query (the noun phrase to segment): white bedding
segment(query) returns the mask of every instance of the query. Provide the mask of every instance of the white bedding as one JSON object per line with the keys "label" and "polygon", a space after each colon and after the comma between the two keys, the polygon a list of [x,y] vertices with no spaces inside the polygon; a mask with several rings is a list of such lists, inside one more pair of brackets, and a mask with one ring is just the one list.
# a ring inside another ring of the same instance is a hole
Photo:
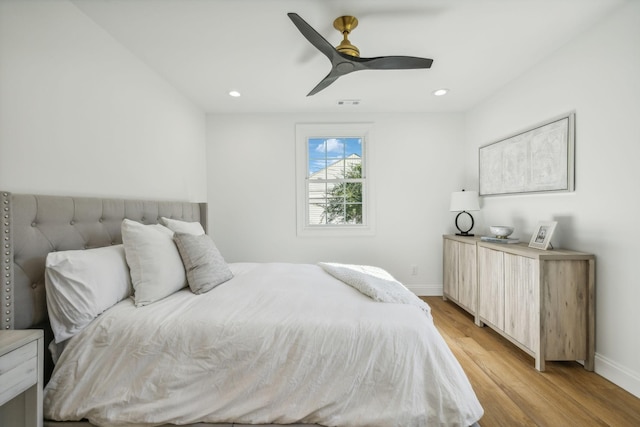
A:
{"label": "white bedding", "polygon": [[131,299],[124,300],[102,314],[83,331],[70,339],[44,392],[45,418],[56,420],[77,420],[85,418],[97,425],[154,425],[166,423],[181,424],[199,422],[280,423],[304,422],[332,426],[469,426],[481,418],[483,411],[464,373],[434,326],[430,316],[413,305],[378,303],[329,275],[318,266],[299,264],[241,264],[229,264],[235,277],[205,294],[197,295],[185,289],[150,305],[136,308]]}

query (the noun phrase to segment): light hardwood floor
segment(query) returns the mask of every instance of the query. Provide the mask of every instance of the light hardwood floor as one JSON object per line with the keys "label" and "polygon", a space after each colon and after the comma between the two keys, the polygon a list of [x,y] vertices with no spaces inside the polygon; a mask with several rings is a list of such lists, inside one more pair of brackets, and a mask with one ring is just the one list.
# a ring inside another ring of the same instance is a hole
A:
{"label": "light hardwood floor", "polygon": [[452,303],[443,301],[441,297],[422,297],[431,306],[435,324],[468,376],[486,414],[480,421],[481,427],[504,426],[547,426],[551,427],[570,426],[613,426],[617,427],[640,426],[640,400],[597,374],[585,370],[576,362],[547,362],[545,372],[537,372],[534,367],[534,359],[523,352],[487,327],[479,328],[474,324],[472,316]]}

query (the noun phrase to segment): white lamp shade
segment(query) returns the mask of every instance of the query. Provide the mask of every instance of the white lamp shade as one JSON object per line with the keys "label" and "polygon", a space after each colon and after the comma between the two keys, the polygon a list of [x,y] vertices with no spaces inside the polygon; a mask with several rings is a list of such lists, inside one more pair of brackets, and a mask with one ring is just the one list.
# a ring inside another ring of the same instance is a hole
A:
{"label": "white lamp shade", "polygon": [[461,191],[452,193],[451,198],[450,211],[454,212],[471,211],[475,211],[479,210],[478,193],[477,191]]}

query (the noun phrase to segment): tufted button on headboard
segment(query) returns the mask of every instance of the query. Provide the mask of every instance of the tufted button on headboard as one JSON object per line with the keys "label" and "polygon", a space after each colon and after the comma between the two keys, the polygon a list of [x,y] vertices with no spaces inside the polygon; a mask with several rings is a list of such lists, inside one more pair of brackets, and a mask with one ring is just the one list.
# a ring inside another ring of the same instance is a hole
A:
{"label": "tufted button on headboard", "polygon": [[188,221],[200,221],[206,230],[206,203],[201,203],[72,197],[32,195],[1,192],[2,220],[1,226],[3,250],[2,273],[2,314],[0,325],[1,329],[24,329],[47,323],[47,312],[44,279],[45,260],[48,252],[102,247],[122,243],[120,223],[126,218],[148,224],[157,223],[161,216]]}

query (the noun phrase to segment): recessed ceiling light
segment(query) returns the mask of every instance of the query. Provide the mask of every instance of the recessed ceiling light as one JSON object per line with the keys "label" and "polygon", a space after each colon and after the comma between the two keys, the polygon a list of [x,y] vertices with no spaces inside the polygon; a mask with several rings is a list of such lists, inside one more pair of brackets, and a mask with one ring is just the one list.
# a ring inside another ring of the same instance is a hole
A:
{"label": "recessed ceiling light", "polygon": [[230,96],[233,97],[239,97],[241,96],[240,92],[239,92],[235,90],[231,90],[229,93]]}
{"label": "recessed ceiling light", "polygon": [[445,88],[440,89],[436,90],[433,93],[434,96],[442,96],[448,93],[449,90]]}

